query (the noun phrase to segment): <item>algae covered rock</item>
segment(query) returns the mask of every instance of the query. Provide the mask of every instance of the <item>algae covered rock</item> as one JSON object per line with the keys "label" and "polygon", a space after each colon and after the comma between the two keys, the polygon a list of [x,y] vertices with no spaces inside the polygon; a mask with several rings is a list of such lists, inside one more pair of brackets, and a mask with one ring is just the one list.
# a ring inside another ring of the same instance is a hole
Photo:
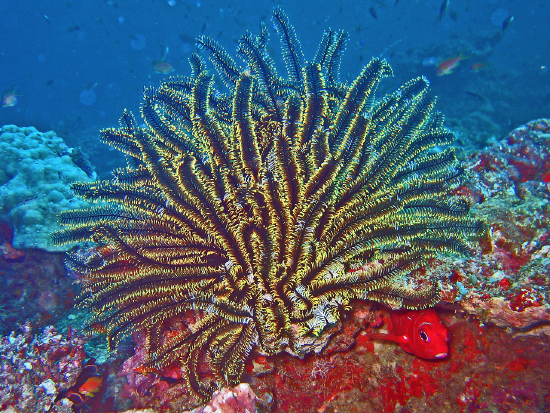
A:
{"label": "algae covered rock", "polygon": [[62,139],[53,132],[40,132],[33,127],[19,127],[12,125],[5,125],[0,130],[0,220],[9,224],[14,230],[13,247],[20,249],[36,248],[52,252],[66,250],[66,247],[53,246],[49,233],[60,228],[56,218],[60,211],[85,207],[88,203],[73,196],[69,184],[76,181],[90,181],[95,179],[95,172],[79,150],[67,146]]}

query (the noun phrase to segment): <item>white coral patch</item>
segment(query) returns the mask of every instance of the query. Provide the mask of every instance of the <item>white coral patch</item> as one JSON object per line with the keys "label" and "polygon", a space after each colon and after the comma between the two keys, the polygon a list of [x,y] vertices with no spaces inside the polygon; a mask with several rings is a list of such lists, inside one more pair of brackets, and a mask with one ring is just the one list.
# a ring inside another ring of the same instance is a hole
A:
{"label": "white coral patch", "polygon": [[40,384],[40,387],[43,387],[47,395],[53,395],[57,393],[57,390],[55,384],[52,379],[48,379],[46,380]]}

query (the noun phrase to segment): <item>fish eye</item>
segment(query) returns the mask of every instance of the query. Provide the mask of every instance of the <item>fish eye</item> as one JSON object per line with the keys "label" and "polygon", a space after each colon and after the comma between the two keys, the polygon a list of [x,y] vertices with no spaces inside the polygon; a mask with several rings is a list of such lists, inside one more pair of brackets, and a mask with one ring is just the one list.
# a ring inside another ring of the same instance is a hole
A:
{"label": "fish eye", "polygon": [[425,333],[427,332],[421,331],[420,332],[420,337],[423,341],[428,342],[429,342],[429,338],[427,334]]}

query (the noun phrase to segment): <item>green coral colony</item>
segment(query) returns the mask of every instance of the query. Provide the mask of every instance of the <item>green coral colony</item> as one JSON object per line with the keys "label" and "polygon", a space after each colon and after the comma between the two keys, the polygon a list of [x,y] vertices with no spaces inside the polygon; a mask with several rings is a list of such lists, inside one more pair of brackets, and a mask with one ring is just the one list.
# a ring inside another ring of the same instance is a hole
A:
{"label": "green coral colony", "polygon": [[[251,350],[270,356],[285,351],[302,357],[339,320],[352,299],[374,300],[398,308],[421,309],[434,305],[439,299],[437,280],[425,279],[420,268],[439,252],[468,253],[467,237],[477,231],[479,224],[470,217],[467,202],[451,194],[461,170],[450,146],[453,134],[442,127],[443,116],[434,110],[435,99],[428,95],[428,81],[417,77],[378,101],[374,99],[378,83],[393,72],[386,61],[374,57],[350,86],[337,79],[347,34],[326,30],[313,60],[306,64],[293,28],[279,9],[272,18],[280,36],[288,77],[280,78],[266,48],[269,33],[264,26],[259,36],[246,33],[239,42],[238,54],[247,65],[242,69],[216,41],[202,36],[199,40],[228,91],[218,91],[200,55],[191,56],[192,76],[168,79],[157,89],[146,89],[141,110],[146,126],[139,126],[131,114],[124,112],[119,129],[104,129],[101,140],[128,155],[128,167],[115,171],[113,180],[73,184],[74,193],[88,201],[100,201],[95,207],[63,213],[60,221],[67,227],[53,235],[58,245],[92,240],[97,244],[93,254],[72,253],[68,264],[85,275],[81,304],[94,310],[90,328],[104,328],[113,344],[136,331],[145,332],[150,368],[161,368],[177,361],[183,364],[189,388],[206,397],[219,385],[238,383]],[[191,313],[198,315],[190,326],[166,334],[169,325]],[[205,364],[210,368],[206,379],[203,373]]]}

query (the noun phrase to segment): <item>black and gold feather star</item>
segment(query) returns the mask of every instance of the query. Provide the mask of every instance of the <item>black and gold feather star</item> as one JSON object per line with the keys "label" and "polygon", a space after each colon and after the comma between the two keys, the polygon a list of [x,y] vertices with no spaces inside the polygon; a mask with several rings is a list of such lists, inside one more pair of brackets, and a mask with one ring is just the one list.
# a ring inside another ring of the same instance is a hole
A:
{"label": "black and gold feather star", "polygon": [[[220,92],[200,55],[191,56],[192,76],[168,79],[157,89],[146,89],[141,110],[145,125],[140,127],[130,112],[123,115],[120,128],[103,130],[101,140],[128,155],[128,167],[115,171],[113,180],[72,185],[77,196],[99,203],[96,207],[63,213],[60,221],[67,227],[53,235],[58,244],[95,241],[94,253],[85,257],[73,253],[68,264],[85,275],[81,303],[94,311],[91,326],[105,329],[113,345],[134,332],[144,332],[151,366],[162,367],[179,360],[183,365],[189,387],[206,397],[218,386],[240,381],[245,361],[253,349],[268,356],[285,351],[300,356],[312,350],[312,343],[327,339],[327,329],[337,324],[352,299],[374,300],[396,308],[423,309],[439,301],[437,280],[425,279],[420,270],[430,258],[441,253],[469,253],[468,238],[480,225],[470,217],[467,202],[451,194],[461,172],[452,147],[453,134],[442,126],[443,117],[435,109],[426,78],[416,78],[385,97],[375,100],[377,85],[393,72],[385,60],[374,57],[350,86],[339,80],[339,65],[346,41],[345,32],[326,31],[312,61],[306,63],[294,31],[283,11],[276,10],[272,19],[280,36],[288,77],[280,77],[267,51],[268,31],[264,26],[259,36],[246,33],[239,42],[238,55],[246,64],[242,68],[215,40],[202,36],[197,43],[205,50],[227,90]],[[193,325],[167,335],[164,330],[170,322],[190,313],[197,315]],[[214,376],[213,381],[200,374],[206,362]]]}

